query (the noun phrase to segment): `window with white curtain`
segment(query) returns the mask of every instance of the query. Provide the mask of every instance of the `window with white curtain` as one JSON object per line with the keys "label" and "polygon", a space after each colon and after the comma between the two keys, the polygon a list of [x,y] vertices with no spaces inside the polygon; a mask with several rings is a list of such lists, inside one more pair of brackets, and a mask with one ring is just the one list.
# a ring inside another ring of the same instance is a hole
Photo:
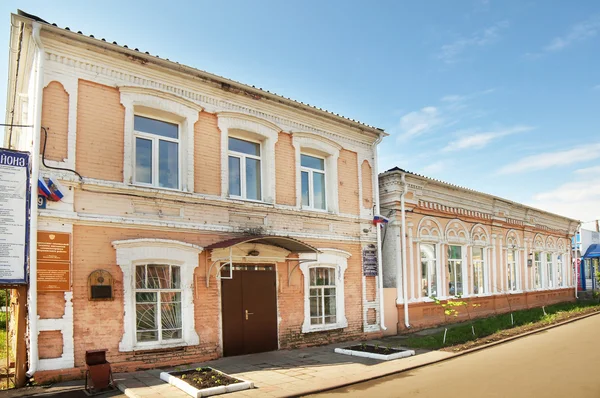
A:
{"label": "window with white curtain", "polygon": [[421,297],[434,297],[438,295],[437,286],[437,269],[436,246],[435,244],[420,244],[421,268]]}
{"label": "window with white curtain", "polygon": [[546,276],[547,281],[546,286],[551,289],[554,285],[554,268],[553,257],[551,253],[547,253],[546,256]]}
{"label": "window with white curtain", "polygon": [[533,269],[534,277],[534,288],[539,289],[542,287],[541,273],[542,265],[541,259],[542,257],[542,253],[540,252],[535,252],[534,255],[534,271]]}
{"label": "window with white curtain", "polygon": [[474,247],[472,250],[473,277],[473,294],[483,294],[487,293],[485,285],[485,252],[483,247]]}
{"label": "window with white curtain", "polygon": [[517,255],[517,251],[509,249],[507,252],[507,287],[508,291],[517,291],[518,287],[518,283],[517,260],[518,262]]}
{"label": "window with white curtain", "polygon": [[463,286],[462,259],[462,247],[460,246],[448,245],[448,294],[452,296],[464,295]]}

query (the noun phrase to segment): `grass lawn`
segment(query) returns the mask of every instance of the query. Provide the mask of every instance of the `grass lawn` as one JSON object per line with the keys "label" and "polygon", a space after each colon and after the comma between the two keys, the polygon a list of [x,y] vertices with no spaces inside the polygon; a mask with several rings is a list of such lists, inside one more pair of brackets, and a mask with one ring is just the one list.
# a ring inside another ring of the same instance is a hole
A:
{"label": "grass lawn", "polygon": [[[6,313],[4,312],[0,312],[0,360],[2,360],[7,357],[6,356]],[[3,365],[5,361],[1,361],[0,366],[2,366]]]}
{"label": "grass lawn", "polygon": [[[425,336],[413,335],[408,337],[402,344],[411,348],[421,348],[435,350],[463,344],[486,337],[498,334],[505,337],[548,325],[581,314],[600,310],[600,305],[597,301],[589,302],[561,303],[544,307],[546,313],[540,308],[536,308],[512,312],[514,319],[514,326],[511,322],[511,317],[510,313],[475,320],[448,328],[445,345],[443,342],[444,332],[443,330],[435,334]],[[467,344],[463,349],[470,348],[478,344]],[[490,340],[484,339],[483,344],[500,338]],[[471,326],[475,329],[475,336],[473,336]],[[511,330],[515,333],[502,332]]]}

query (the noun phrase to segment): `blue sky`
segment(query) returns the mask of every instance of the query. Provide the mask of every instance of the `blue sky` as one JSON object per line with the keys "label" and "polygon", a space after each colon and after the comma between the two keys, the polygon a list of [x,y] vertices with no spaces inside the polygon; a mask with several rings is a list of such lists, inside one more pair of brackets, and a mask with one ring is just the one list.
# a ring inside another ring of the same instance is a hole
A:
{"label": "blue sky", "polygon": [[[380,148],[380,171],[394,166],[586,221],[600,217],[600,3],[593,1],[466,0],[462,1],[274,1],[104,1],[100,3],[73,1],[4,0],[0,6],[3,25],[0,36],[5,49],[0,55],[0,76],[7,76],[9,15],[19,8],[62,26],[123,44],[306,102],[385,129],[390,135]],[[6,92],[6,79],[0,79],[0,91]],[[4,108],[4,96],[0,98],[0,107]]]}

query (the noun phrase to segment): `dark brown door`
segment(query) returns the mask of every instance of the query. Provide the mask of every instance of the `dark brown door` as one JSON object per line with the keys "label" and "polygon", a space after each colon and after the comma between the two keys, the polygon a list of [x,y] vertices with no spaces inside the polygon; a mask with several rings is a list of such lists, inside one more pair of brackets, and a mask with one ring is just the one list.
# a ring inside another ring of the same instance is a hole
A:
{"label": "dark brown door", "polygon": [[278,348],[277,339],[276,273],[272,266],[234,266],[233,279],[222,279],[223,346],[225,356],[229,356],[246,354],[276,350]]}

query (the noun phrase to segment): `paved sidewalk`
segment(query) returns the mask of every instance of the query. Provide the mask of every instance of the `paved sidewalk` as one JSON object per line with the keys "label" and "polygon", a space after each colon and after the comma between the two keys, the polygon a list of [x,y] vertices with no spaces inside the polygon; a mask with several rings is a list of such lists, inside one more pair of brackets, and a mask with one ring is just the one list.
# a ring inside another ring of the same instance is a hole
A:
{"label": "paved sidewalk", "polygon": [[[181,369],[209,366],[238,378],[254,382],[255,389],[226,394],[230,398],[253,397],[284,397],[304,395],[320,390],[338,387],[379,377],[454,356],[455,354],[439,351],[418,351],[416,356],[390,361],[385,361],[335,354],[333,348],[347,346],[352,343],[342,343],[324,346],[294,350],[287,350],[225,358],[176,368]],[[149,371],[115,374],[115,380],[119,388],[130,398],[184,398],[189,396],[178,389],[159,380],[160,371],[169,371],[174,369],[158,369]],[[399,346],[387,338],[383,340],[373,341],[383,345],[389,344],[393,347]]]}

